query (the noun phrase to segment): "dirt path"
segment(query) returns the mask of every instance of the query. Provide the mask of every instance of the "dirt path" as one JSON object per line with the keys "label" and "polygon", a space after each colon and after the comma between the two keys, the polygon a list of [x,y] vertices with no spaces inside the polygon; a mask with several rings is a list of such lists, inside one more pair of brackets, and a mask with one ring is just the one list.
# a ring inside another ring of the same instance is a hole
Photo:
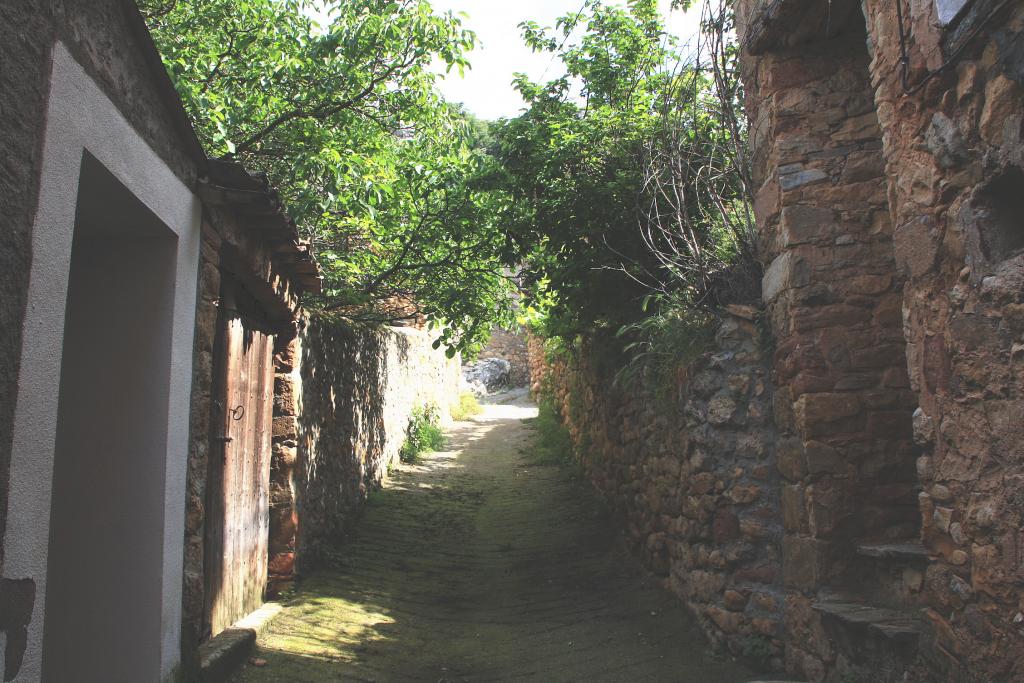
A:
{"label": "dirt path", "polygon": [[590,492],[564,468],[534,464],[528,451],[533,431],[521,421],[536,414],[536,410],[521,400],[511,404],[486,406],[485,414],[450,431],[450,451],[427,456],[419,466],[401,466],[385,489],[373,496],[357,534],[339,549],[336,566],[310,576],[260,640],[258,657],[268,660],[265,667],[246,666],[234,679],[235,683],[357,681],[539,681],[660,681],[678,683],[735,683],[752,679],[747,671],[709,656],[702,636],[675,599],[647,579],[617,541],[614,528]]}

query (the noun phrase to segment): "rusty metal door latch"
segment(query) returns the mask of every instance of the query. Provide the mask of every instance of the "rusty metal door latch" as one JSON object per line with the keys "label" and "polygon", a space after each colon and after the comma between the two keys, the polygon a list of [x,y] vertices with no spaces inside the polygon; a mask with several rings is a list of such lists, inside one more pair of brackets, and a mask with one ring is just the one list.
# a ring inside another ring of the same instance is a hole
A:
{"label": "rusty metal door latch", "polygon": [[[237,421],[241,420],[245,413],[245,406],[240,404],[228,412],[228,413],[233,421]],[[234,439],[230,436],[225,435],[216,437],[212,440],[221,444],[226,444],[231,443]]]}

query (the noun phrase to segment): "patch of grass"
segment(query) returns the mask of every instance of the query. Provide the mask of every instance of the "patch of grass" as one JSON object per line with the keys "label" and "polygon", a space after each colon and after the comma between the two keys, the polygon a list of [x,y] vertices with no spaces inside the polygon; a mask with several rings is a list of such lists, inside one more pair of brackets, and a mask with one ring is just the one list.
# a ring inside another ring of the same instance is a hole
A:
{"label": "patch of grass", "polygon": [[627,341],[623,349],[629,358],[616,374],[614,383],[625,386],[638,382],[646,375],[657,378],[656,389],[661,398],[666,398],[669,394],[677,369],[687,366],[708,350],[714,348],[714,340],[720,321],[714,314],[688,305],[683,301],[669,299],[659,302],[649,316],[638,322],[622,327],[616,335],[621,341]]}
{"label": "patch of grass", "polygon": [[743,637],[741,643],[741,656],[745,660],[753,667],[761,671],[767,671],[770,667],[771,658],[774,654],[774,650],[770,641],[767,637],[759,635],[750,635]]}
{"label": "patch of grass", "polygon": [[563,424],[560,415],[550,400],[542,400],[539,406],[538,417],[530,421],[531,425],[537,434],[530,456],[531,462],[538,465],[562,465],[572,463],[573,446],[570,434]]}
{"label": "patch of grass", "polygon": [[405,441],[400,451],[400,460],[405,463],[414,463],[418,461],[423,453],[436,451],[444,447],[445,441],[437,408],[433,406],[425,406],[422,408],[414,410],[410,418]]}
{"label": "patch of grass", "polygon": [[388,493],[383,487],[373,486],[368,492],[365,499],[365,503],[367,507],[381,505],[388,499]]}
{"label": "patch of grass", "polygon": [[451,418],[457,421],[463,421],[482,413],[483,409],[476,395],[470,392],[461,393],[458,404],[451,408]]}

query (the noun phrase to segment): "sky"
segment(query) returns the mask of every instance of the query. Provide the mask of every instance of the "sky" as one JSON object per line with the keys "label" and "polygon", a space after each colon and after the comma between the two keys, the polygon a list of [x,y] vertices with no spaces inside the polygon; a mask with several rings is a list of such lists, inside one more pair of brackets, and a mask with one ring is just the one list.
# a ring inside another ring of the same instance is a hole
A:
{"label": "sky", "polygon": [[[583,0],[433,0],[432,4],[437,11],[465,12],[468,16],[463,18],[465,26],[477,33],[478,47],[469,57],[473,67],[462,77],[454,70],[439,83],[439,88],[449,101],[463,103],[468,111],[481,118],[489,120],[516,116],[525,105],[511,84],[515,72],[524,72],[533,80],[557,77],[561,72],[557,63],[552,63],[551,54],[533,53],[523,44],[518,26],[521,21],[532,20],[543,26],[553,27],[558,17],[579,12]],[[686,43],[695,33],[699,24],[699,6],[686,15],[679,11],[669,12],[671,0],[659,0],[663,13],[669,17],[668,30]]]}

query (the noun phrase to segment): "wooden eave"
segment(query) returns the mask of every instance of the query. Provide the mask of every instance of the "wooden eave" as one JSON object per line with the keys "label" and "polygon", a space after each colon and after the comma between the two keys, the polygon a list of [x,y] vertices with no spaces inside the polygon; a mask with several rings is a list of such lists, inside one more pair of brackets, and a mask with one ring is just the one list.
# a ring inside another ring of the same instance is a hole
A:
{"label": "wooden eave", "polygon": [[307,245],[300,240],[296,224],[288,215],[277,191],[272,188],[264,176],[250,174],[241,164],[210,159],[208,175],[199,181],[198,194],[205,203],[229,212],[237,217],[239,224],[259,242],[269,247],[274,270],[284,276],[298,292],[322,293],[321,272]]}

